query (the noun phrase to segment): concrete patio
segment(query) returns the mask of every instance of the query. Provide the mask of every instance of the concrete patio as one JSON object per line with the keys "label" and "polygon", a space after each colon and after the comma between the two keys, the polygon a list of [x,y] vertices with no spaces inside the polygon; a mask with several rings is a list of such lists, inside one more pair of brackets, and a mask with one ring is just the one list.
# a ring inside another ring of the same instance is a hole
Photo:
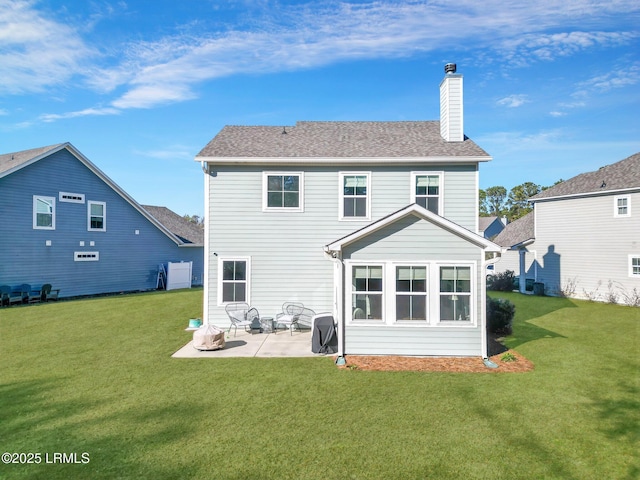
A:
{"label": "concrete patio", "polygon": [[206,351],[201,351],[194,348],[191,341],[171,356],[175,358],[220,358],[243,357],[320,357],[325,356],[312,353],[311,348],[311,330],[295,331],[291,334],[288,330],[282,330],[277,333],[251,333],[238,329],[237,334],[225,332],[225,346],[222,350]]}

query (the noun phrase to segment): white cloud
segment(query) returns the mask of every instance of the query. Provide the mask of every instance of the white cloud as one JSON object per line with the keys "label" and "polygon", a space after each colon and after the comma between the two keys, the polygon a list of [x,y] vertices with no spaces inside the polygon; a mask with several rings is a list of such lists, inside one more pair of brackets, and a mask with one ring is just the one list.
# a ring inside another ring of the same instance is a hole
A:
{"label": "white cloud", "polygon": [[577,31],[550,34],[538,33],[525,34],[514,38],[505,39],[502,43],[502,51],[503,55],[518,64],[525,64],[538,60],[551,60],[572,55],[580,51],[594,47],[608,47],[629,44],[640,35],[635,32],[607,32],[597,31],[591,32]]}
{"label": "white cloud", "polygon": [[497,101],[497,104],[501,106],[505,106],[509,108],[514,108],[522,106],[524,104],[529,102],[527,95],[522,94],[514,95],[510,95]]}
{"label": "white cloud", "polygon": [[78,111],[63,113],[65,114],[44,114],[40,115],[39,119],[44,122],[47,123],[63,119],[74,118],[88,116],[114,115],[120,113],[120,110],[110,107],[104,108],[89,108]]}
{"label": "white cloud", "polygon": [[[98,108],[44,117],[48,121],[80,115],[118,113],[121,109],[144,108],[196,98],[196,89],[203,82],[240,73],[261,73],[311,68],[352,59],[403,57],[417,52],[488,49],[493,53],[482,57],[491,61],[507,60],[512,66],[571,55],[589,48],[611,47],[635,41],[637,32],[609,32],[602,28],[611,14],[638,12],[640,8],[635,0],[613,0],[605,5],[593,0],[522,2],[518,0],[489,0],[479,3],[474,0],[439,0],[427,2],[416,0],[374,1],[351,3],[335,0],[292,5],[269,2],[253,5],[243,24],[235,25],[233,29],[212,31],[206,22],[197,22],[193,28],[183,29],[176,25],[176,32],[189,31],[154,40],[146,39],[120,46],[112,56],[98,56],[79,34],[64,22],[38,9],[38,4],[28,0],[9,0],[0,7],[0,92],[17,93],[40,90],[78,77],[82,77],[82,85],[114,98],[109,102],[112,110]],[[500,106],[517,107],[528,101],[524,95],[513,95],[499,100]],[[594,79],[593,88],[605,88],[624,81],[621,77]],[[585,31],[574,31],[569,25],[583,25]]]}
{"label": "white cloud", "polygon": [[[277,7],[272,3],[255,25],[226,32],[209,33],[196,37],[167,37],[155,43],[147,42],[130,49],[127,61],[102,78],[121,79],[127,92],[113,104],[121,108],[141,107],[194,98],[193,87],[207,80],[244,72],[258,73],[315,67],[349,59],[409,56],[419,51],[465,48],[471,40],[476,46],[494,48],[496,53],[516,64],[565,56],[596,46],[613,46],[630,42],[637,37],[637,33],[593,31],[540,34],[540,30],[546,28],[564,28],[568,21],[579,22],[580,18],[591,20],[596,14],[610,11],[639,10],[632,1],[620,1],[613,5],[603,6],[590,0],[542,2],[524,5],[517,1],[488,1],[480,5],[472,0],[428,2],[406,0],[391,2],[375,1],[364,3],[331,2],[298,6]],[[523,104],[527,99],[514,96],[504,104],[514,108]],[[140,66],[130,78],[124,73],[131,64]]]}
{"label": "white cloud", "polygon": [[59,23],[52,20],[43,12],[36,10],[34,2],[25,0],[5,0],[0,3],[0,93],[19,94],[44,90],[51,85],[58,85],[66,81],[81,70],[83,62],[92,55],[92,49],[88,47],[74,30],[64,23]]}
{"label": "white cloud", "polygon": [[580,91],[583,94],[589,91],[601,92],[605,92],[616,88],[620,88],[633,85],[640,83],[640,62],[636,62],[630,64],[624,65],[607,72],[607,73],[595,76],[579,84]]}

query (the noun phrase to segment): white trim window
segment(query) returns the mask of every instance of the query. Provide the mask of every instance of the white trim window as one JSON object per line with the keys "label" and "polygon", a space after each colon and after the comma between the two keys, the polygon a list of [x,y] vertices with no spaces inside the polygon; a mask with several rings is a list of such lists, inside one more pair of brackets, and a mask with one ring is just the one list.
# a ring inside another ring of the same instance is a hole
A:
{"label": "white trim window", "polygon": [[250,289],[251,267],[250,257],[235,257],[231,258],[219,258],[218,265],[218,305],[236,302],[243,302],[250,303]]}
{"label": "white trim window", "polygon": [[352,302],[351,306],[352,320],[371,320],[384,321],[384,313],[383,280],[384,270],[382,265],[353,265],[351,271],[351,283],[352,287],[351,296]]}
{"label": "white trim window", "polygon": [[396,321],[427,321],[428,301],[428,284],[427,280],[428,276],[427,266],[396,265],[395,270],[396,274],[395,281],[395,306],[396,310],[395,315]]}
{"label": "white trim window", "polygon": [[350,280],[345,287],[345,305],[347,322],[352,325],[393,325],[407,327],[425,327],[436,328],[458,326],[470,327],[476,324],[476,309],[474,304],[476,300],[477,268],[474,263],[408,262],[383,261],[385,262],[346,261],[345,277]]}
{"label": "white trim window", "polygon": [[370,220],[370,203],[371,199],[370,184],[370,172],[339,172],[340,189],[339,196],[340,207],[339,220]]}
{"label": "white trim window", "polygon": [[88,231],[106,231],[106,203],[97,201],[87,201],[87,227]]}
{"label": "white trim window", "polygon": [[56,221],[56,207],[55,198],[53,197],[34,195],[33,198],[33,229],[55,230]]}
{"label": "white trim window", "polygon": [[640,255],[629,255],[629,276],[635,278],[640,278]]}
{"label": "white trim window", "polygon": [[472,289],[472,267],[464,265],[449,265],[445,266],[440,266],[440,322],[457,321],[471,321]]}
{"label": "white trim window", "polygon": [[304,200],[304,176],[302,172],[263,172],[263,211],[292,212],[302,212]]}
{"label": "white trim window", "polygon": [[421,206],[434,213],[442,216],[442,194],[443,172],[411,172],[411,203],[416,203]]}
{"label": "white trim window", "polygon": [[631,216],[631,198],[628,194],[623,196],[618,196],[614,197],[614,217],[627,217]]}

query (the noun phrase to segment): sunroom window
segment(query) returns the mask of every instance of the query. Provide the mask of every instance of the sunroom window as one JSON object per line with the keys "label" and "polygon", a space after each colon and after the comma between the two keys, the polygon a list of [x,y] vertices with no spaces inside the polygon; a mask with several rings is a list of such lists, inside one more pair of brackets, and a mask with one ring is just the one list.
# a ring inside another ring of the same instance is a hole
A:
{"label": "sunroom window", "polygon": [[396,266],[396,320],[400,321],[407,320],[427,320],[427,268],[424,266]]}
{"label": "sunroom window", "polygon": [[353,319],[358,320],[362,319],[379,320],[383,319],[383,266],[354,266],[352,270],[352,297]]}
{"label": "sunroom window", "polygon": [[440,268],[440,321],[466,321],[470,320],[471,295],[471,268],[466,266],[444,266]]}

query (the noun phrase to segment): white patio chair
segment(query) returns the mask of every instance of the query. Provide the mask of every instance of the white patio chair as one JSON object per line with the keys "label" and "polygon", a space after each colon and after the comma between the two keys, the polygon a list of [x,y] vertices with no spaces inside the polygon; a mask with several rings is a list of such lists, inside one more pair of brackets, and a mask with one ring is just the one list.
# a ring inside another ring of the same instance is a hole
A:
{"label": "white patio chair", "polygon": [[302,330],[303,328],[312,329],[312,319],[315,314],[314,310],[304,307],[303,303],[295,302],[285,302],[283,305],[283,312],[277,314],[275,322],[277,331],[278,326],[282,325],[289,329],[291,336],[294,329]]}
{"label": "white patio chair", "polygon": [[234,327],[234,336],[237,336],[237,327],[242,327],[249,332],[253,319],[247,319],[247,314],[251,308],[246,302],[236,302],[234,303],[230,303],[225,306],[225,309],[231,323],[228,330],[230,333],[231,328]]}

